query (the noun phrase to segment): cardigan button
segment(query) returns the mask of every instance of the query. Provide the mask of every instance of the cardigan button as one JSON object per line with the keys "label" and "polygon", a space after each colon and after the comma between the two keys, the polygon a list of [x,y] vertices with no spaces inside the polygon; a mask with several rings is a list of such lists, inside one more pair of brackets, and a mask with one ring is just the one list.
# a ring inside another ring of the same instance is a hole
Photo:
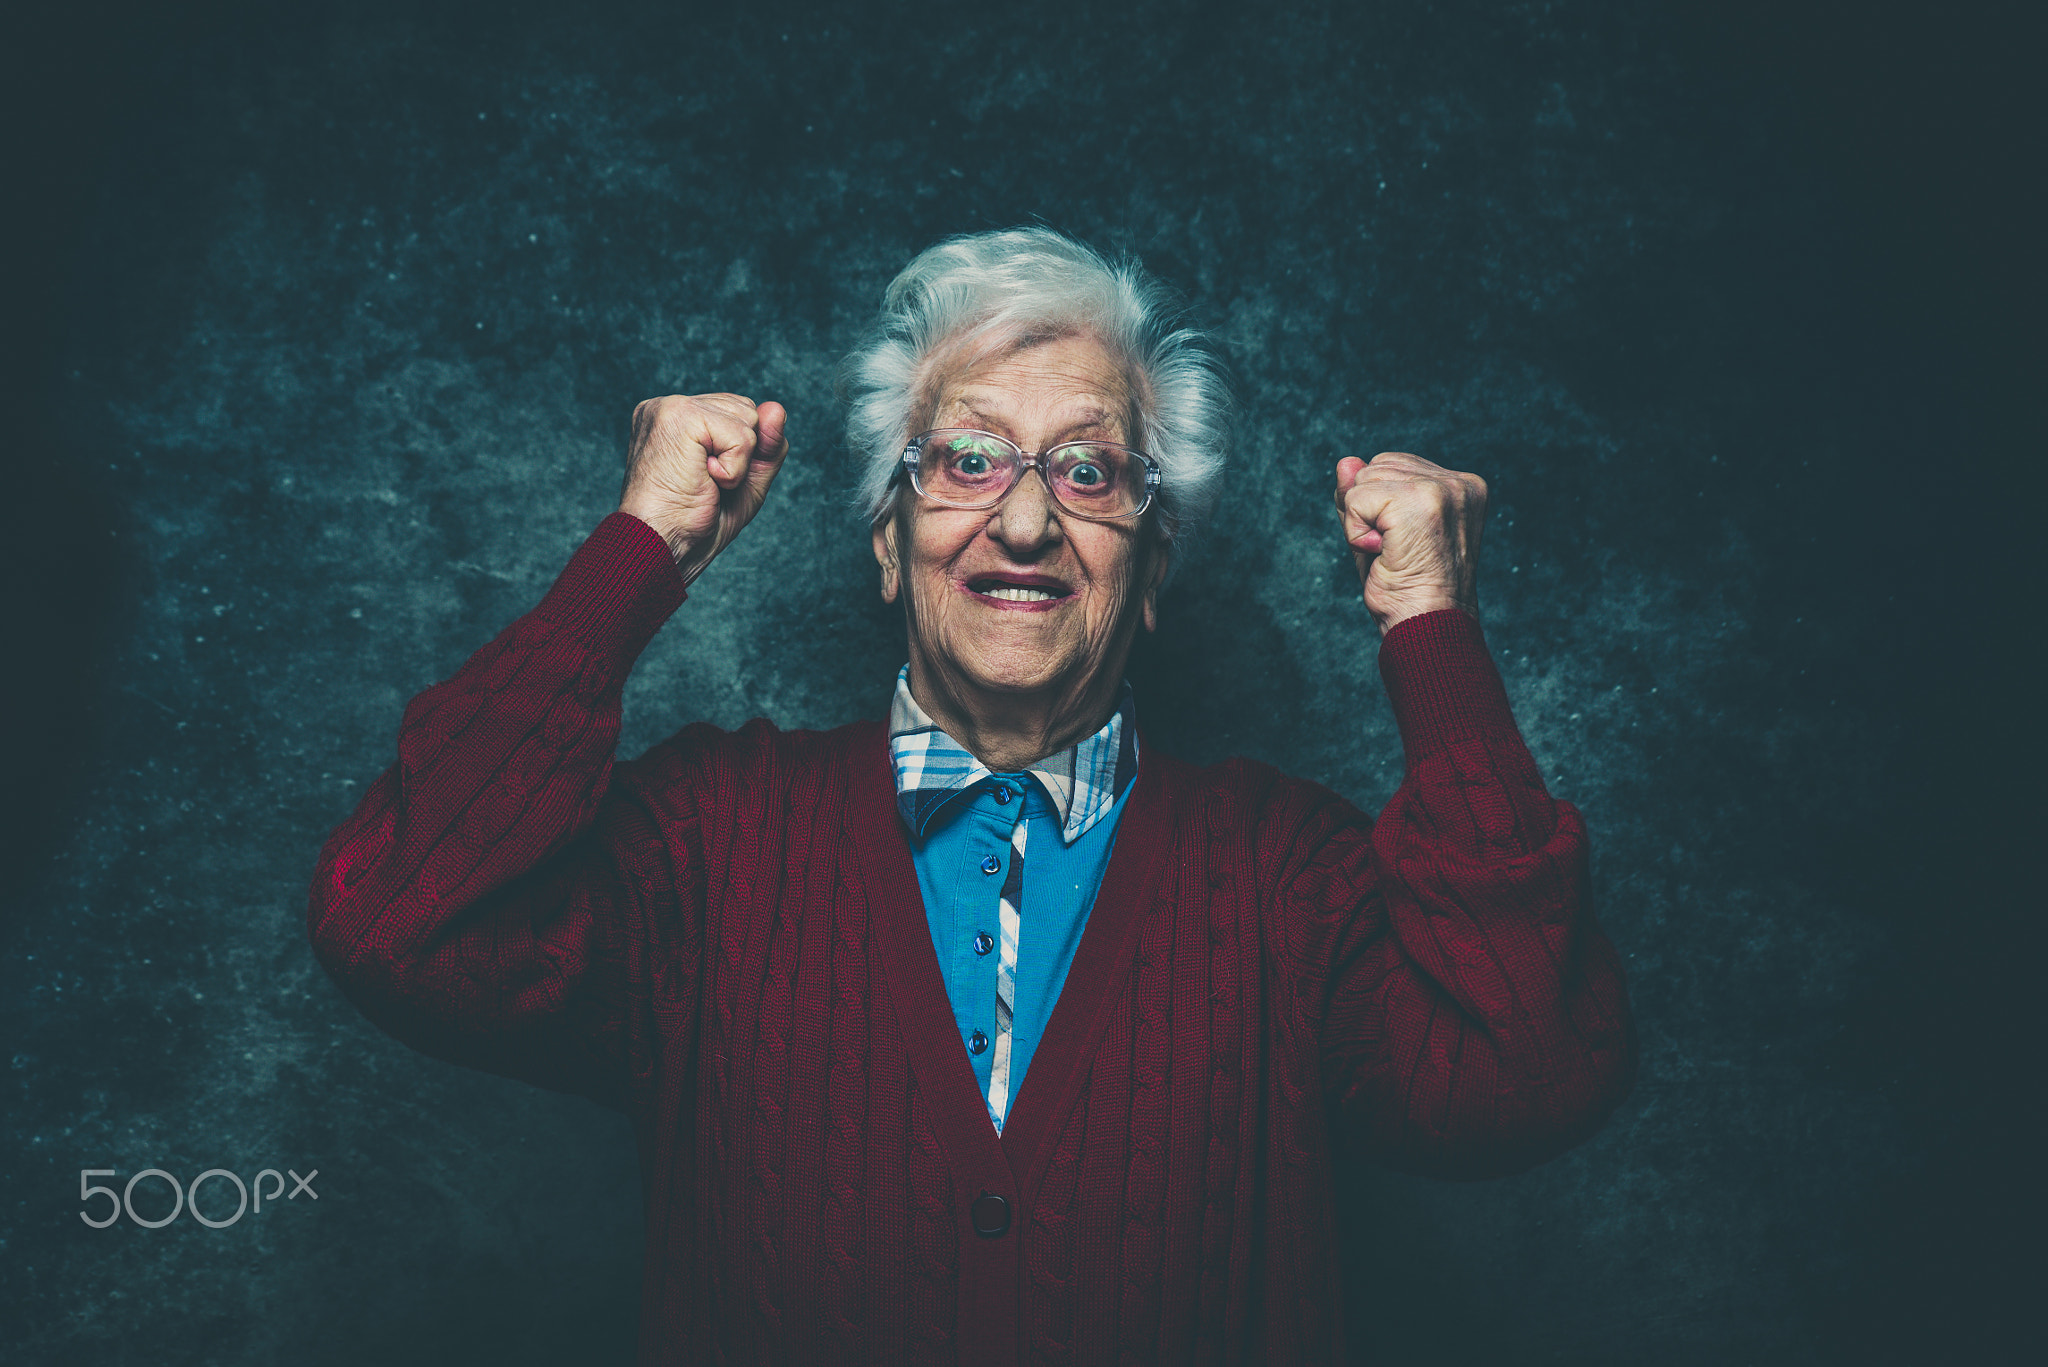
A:
{"label": "cardigan button", "polygon": [[1001,870],[1001,860],[996,856],[992,854],[982,860],[980,867],[983,873],[992,875]]}
{"label": "cardigan button", "polygon": [[999,1237],[1007,1231],[1010,1221],[1009,1204],[1003,1197],[992,1193],[984,1192],[973,1201],[970,1207],[970,1219],[976,1233],[985,1238]]}
{"label": "cardigan button", "polygon": [[974,951],[977,955],[984,956],[991,952],[995,944],[994,937],[984,930],[976,934],[972,942]]}
{"label": "cardigan button", "polygon": [[1007,805],[1012,799],[1012,790],[1005,784],[997,784],[993,789],[992,795],[996,803],[1000,805]]}
{"label": "cardigan button", "polygon": [[967,1041],[970,1052],[978,1056],[986,1051],[989,1045],[989,1040],[986,1034],[979,1030],[975,1030]]}

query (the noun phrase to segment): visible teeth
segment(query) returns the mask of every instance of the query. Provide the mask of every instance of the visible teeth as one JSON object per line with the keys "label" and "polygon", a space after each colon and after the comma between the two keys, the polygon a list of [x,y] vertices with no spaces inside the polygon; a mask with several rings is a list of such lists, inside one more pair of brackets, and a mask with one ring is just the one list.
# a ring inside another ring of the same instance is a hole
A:
{"label": "visible teeth", "polygon": [[1050,591],[1041,588],[1031,587],[998,585],[984,590],[985,595],[1005,601],[1026,602],[1048,601],[1060,596]]}

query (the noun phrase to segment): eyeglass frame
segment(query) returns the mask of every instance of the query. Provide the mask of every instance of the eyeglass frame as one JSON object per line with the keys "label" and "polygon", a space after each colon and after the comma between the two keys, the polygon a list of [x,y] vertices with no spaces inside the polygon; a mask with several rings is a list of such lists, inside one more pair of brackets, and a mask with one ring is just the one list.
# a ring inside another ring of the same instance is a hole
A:
{"label": "eyeglass frame", "polygon": [[[1068,516],[1099,523],[1122,523],[1141,517],[1156,500],[1163,476],[1158,462],[1151,456],[1117,442],[1087,439],[1063,442],[1037,452],[1028,452],[1000,434],[972,428],[934,428],[911,438],[899,459],[898,473],[907,472],[915,493],[937,506],[965,511],[981,511],[997,508],[1018,488],[1027,472],[1036,470],[1053,505]],[[1007,487],[989,503],[970,505],[945,502],[924,490],[919,479],[921,451],[930,438],[942,432],[961,433],[990,438],[1017,453],[1016,475]],[[1144,499],[1132,512],[1108,515],[1079,512],[1061,500],[1050,477],[1048,458],[1057,452],[1076,446],[1109,447],[1135,457],[1145,466]]]}

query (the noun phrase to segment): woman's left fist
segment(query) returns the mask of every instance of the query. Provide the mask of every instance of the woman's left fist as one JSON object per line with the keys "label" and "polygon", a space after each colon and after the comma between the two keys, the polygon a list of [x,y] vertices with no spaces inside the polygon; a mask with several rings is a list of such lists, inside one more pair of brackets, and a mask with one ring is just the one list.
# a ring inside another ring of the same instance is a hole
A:
{"label": "woman's left fist", "polygon": [[1365,605],[1383,634],[1403,619],[1453,606],[1477,617],[1476,570],[1487,500],[1487,484],[1477,476],[1449,470],[1406,452],[1383,452],[1369,462],[1348,456],[1338,462],[1335,495],[1344,534],[1358,567]]}

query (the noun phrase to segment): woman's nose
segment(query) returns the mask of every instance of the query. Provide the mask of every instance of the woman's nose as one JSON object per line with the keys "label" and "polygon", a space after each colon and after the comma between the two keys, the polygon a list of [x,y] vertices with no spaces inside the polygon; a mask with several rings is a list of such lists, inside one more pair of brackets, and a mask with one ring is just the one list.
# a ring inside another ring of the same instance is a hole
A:
{"label": "woman's nose", "polygon": [[1040,471],[1033,468],[1025,470],[998,508],[988,527],[989,534],[1014,555],[1035,550],[1057,539],[1059,526],[1051,496]]}

